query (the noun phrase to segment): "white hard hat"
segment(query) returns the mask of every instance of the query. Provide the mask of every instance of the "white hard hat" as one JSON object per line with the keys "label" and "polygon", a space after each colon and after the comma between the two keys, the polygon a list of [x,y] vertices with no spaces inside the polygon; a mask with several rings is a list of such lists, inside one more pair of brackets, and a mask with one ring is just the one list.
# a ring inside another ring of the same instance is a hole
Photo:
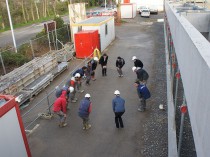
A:
{"label": "white hard hat", "polygon": [[90,98],[91,97],[90,94],[86,93],[88,94],[85,94],[85,98]]}
{"label": "white hard hat", "polygon": [[119,90],[117,90],[113,93],[116,95],[120,95],[120,94]]}
{"label": "white hard hat", "polygon": [[133,60],[137,59],[137,57],[135,56],[133,56],[132,59]]}
{"label": "white hard hat", "polygon": [[134,72],[137,68],[134,66],[133,68],[132,66],[132,71]]}
{"label": "white hard hat", "polygon": [[80,77],[81,76],[78,72],[77,74],[76,72],[75,77]]}
{"label": "white hard hat", "polygon": [[74,90],[74,88],[70,86],[69,89],[69,90],[71,94]]}
{"label": "white hard hat", "polygon": [[63,88],[67,87],[65,86],[67,85],[63,85]]}
{"label": "white hard hat", "polygon": [[75,81],[75,77],[71,77],[71,80],[74,81]]}
{"label": "white hard hat", "polygon": [[99,60],[98,57],[94,57],[94,60],[97,61]]}

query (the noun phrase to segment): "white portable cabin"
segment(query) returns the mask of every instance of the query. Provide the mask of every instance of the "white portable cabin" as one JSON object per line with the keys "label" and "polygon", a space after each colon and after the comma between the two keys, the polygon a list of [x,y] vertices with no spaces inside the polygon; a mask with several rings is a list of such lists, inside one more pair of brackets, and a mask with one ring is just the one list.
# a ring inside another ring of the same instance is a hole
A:
{"label": "white portable cabin", "polygon": [[121,18],[135,18],[136,16],[136,12],[137,8],[136,7],[136,3],[124,3],[122,4],[121,5]]}
{"label": "white portable cabin", "polygon": [[[101,52],[106,49],[106,48],[115,38],[115,30],[114,17],[112,16],[102,16],[98,17],[92,17],[78,23],[72,24],[72,29],[73,37],[74,39],[74,34],[80,31],[91,30],[98,30],[100,37],[100,46]],[[75,40],[73,40],[74,42],[74,46],[75,44]]]}
{"label": "white portable cabin", "polygon": [[1,129],[0,136],[0,156],[3,157],[31,157],[31,154],[25,131],[24,124],[23,124],[19,108],[19,104],[16,102],[14,97],[10,95],[0,95],[0,131]]}

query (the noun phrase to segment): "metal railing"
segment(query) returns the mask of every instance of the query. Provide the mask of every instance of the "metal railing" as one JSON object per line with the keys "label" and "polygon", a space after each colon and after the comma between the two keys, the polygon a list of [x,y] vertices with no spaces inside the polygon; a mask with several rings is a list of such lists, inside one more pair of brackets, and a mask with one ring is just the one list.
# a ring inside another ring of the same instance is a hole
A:
{"label": "metal railing", "polygon": [[[22,55],[22,59],[17,61],[17,65],[14,65],[14,57],[10,57],[6,54],[10,53],[12,55],[11,56],[16,54],[16,52],[15,48],[11,47],[12,48],[5,48],[0,50],[0,75],[4,75],[17,68],[23,64],[30,61],[35,57],[39,57],[53,50],[57,50],[62,49],[65,44],[70,42],[70,29],[68,23],[66,26],[52,31],[47,34],[30,40],[25,42],[20,45],[17,46],[17,53]],[[61,42],[56,42],[59,41]]]}
{"label": "metal railing", "polygon": [[[26,112],[23,114],[22,115],[23,122],[25,127],[25,130],[27,130],[32,127],[34,123],[39,119],[41,115],[40,112],[42,113],[46,113],[50,115],[52,114],[51,109],[52,106],[56,98],[55,95],[55,90],[56,92],[55,86],[52,91],[46,92],[46,96],[45,96],[39,101],[35,104],[34,104],[32,108],[31,108]],[[92,55],[86,57],[81,63],[76,66],[74,66],[75,68],[60,82],[58,86],[60,87],[64,87],[62,86],[65,85],[66,81],[69,80],[70,77],[72,77],[73,72],[79,68],[81,68],[83,66],[87,65],[87,63],[93,54],[90,54]],[[31,122],[27,122],[27,117],[32,118],[30,117],[34,117],[29,121]],[[47,108],[46,106],[47,103]]]}

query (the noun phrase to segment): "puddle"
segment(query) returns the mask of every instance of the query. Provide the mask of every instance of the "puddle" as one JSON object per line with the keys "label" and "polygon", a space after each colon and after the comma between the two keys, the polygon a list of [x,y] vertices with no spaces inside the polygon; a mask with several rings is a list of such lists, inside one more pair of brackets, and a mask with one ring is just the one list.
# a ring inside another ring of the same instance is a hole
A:
{"label": "puddle", "polygon": [[139,24],[144,25],[152,25],[154,23],[152,22],[142,22]]}

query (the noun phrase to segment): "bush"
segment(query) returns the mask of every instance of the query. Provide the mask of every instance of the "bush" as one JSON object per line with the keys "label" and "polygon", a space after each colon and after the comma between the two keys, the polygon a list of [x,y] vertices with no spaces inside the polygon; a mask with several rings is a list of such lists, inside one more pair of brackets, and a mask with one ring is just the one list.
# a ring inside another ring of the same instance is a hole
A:
{"label": "bush", "polygon": [[22,54],[22,55],[31,60],[32,58],[33,60],[33,56],[31,47],[29,43],[26,43],[22,45],[18,48],[18,53]]}
{"label": "bush", "polygon": [[4,65],[9,66],[9,65],[20,66],[29,61],[29,59],[22,54],[21,53],[17,53],[9,51],[6,51],[1,53],[4,63]]}
{"label": "bush", "polygon": [[53,20],[56,21],[56,29],[57,29],[61,28],[65,26],[64,23],[63,19],[59,16],[56,16],[56,18],[55,16]]}

